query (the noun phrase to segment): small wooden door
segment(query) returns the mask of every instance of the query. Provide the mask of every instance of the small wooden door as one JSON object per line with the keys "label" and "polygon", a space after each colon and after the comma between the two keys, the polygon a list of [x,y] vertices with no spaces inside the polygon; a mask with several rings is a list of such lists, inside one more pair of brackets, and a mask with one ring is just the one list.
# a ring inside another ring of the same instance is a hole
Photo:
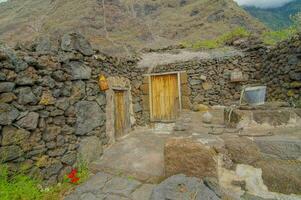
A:
{"label": "small wooden door", "polygon": [[176,74],[169,74],[167,75],[159,75],[151,76],[151,107],[152,113],[151,115],[152,121],[168,122],[175,121],[178,115],[179,107],[179,100],[178,79],[178,75]]}
{"label": "small wooden door", "polygon": [[125,95],[125,91],[114,90],[115,96],[115,138],[118,138],[123,136],[124,134],[125,136],[126,124],[126,114]]}

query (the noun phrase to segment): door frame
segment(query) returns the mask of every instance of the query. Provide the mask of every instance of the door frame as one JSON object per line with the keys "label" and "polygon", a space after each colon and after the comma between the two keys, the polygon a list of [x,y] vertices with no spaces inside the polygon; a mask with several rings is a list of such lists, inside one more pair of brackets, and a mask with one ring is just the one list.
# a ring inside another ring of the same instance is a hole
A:
{"label": "door frame", "polygon": [[172,75],[176,74],[177,75],[177,79],[179,100],[179,112],[183,111],[182,110],[182,102],[181,85],[181,78],[180,74],[184,72],[185,71],[175,71],[171,72],[155,73],[153,73],[143,75],[148,77],[149,87],[149,96],[150,114],[150,122],[173,122],[171,121],[161,121],[163,120],[158,121],[153,119],[152,106],[153,106],[152,97],[152,84],[151,77],[153,76]]}
{"label": "door frame", "polygon": [[125,116],[125,127],[124,134],[121,138],[129,133],[131,127],[130,116],[130,109],[129,90],[127,88],[117,87],[112,87],[113,93],[114,111],[114,136],[115,140],[120,138],[117,138],[116,135],[116,125],[115,127],[116,119],[116,114],[115,97],[115,91],[120,91],[124,92]]}

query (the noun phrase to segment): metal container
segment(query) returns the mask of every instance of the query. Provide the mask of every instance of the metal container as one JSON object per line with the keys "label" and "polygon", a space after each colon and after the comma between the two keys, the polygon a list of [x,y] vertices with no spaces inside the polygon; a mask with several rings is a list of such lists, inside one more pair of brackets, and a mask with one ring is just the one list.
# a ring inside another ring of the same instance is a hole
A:
{"label": "metal container", "polygon": [[255,87],[246,87],[244,90],[244,99],[248,104],[253,106],[262,105],[265,103],[266,89],[268,87],[264,86],[257,86]]}

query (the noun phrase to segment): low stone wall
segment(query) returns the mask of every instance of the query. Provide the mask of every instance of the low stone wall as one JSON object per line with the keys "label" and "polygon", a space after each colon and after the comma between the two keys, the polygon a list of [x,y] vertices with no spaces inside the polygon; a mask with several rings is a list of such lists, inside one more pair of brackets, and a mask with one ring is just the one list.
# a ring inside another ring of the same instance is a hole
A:
{"label": "low stone wall", "polygon": [[72,33],[64,35],[59,47],[55,47],[46,37],[31,46],[19,46],[14,50],[1,45],[0,50],[0,132],[0,162],[8,163],[10,170],[26,169],[31,175],[42,178],[46,184],[52,184],[62,179],[65,175],[77,161],[78,153],[82,153],[87,161],[94,159],[102,154],[102,146],[108,143],[106,132],[106,117],[105,113],[106,103],[106,93],[99,90],[98,77],[100,73],[110,76],[122,76],[127,73],[127,69],[134,65],[135,61],[118,60],[93,51],[90,44],[80,35]]}
{"label": "low stone wall", "polygon": [[[240,98],[240,94],[243,85],[247,84],[260,83],[260,75],[259,71],[262,61],[260,53],[251,52],[244,55],[240,55],[210,60],[209,59],[179,63],[155,67],[152,71],[152,73],[168,72],[173,71],[186,71],[188,76],[188,83],[190,90],[190,98],[191,104],[198,104],[200,103],[210,105],[231,105],[234,101],[238,101]],[[230,77],[232,72],[242,72],[242,79],[236,82],[232,82]]]}
{"label": "low stone wall", "polygon": [[268,100],[279,100],[288,101],[299,104],[301,107],[300,97],[301,99],[301,32],[297,35],[289,40],[280,43],[275,47],[269,50],[264,57],[263,66],[261,72],[262,82],[268,85]]}

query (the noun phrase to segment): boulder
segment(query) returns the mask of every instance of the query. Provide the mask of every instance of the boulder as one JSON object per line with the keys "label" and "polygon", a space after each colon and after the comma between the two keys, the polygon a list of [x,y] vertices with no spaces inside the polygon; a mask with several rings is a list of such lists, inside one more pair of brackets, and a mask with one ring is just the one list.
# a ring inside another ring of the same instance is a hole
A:
{"label": "boulder", "polygon": [[76,104],[76,113],[77,117],[76,128],[76,135],[84,135],[90,132],[94,129],[103,125],[104,125],[105,119],[105,115],[98,104],[96,102],[88,101],[81,101]]}
{"label": "boulder", "polygon": [[220,200],[220,199],[214,192],[204,185],[204,184],[201,180],[194,177],[186,177],[185,175],[179,174],[181,175],[176,175],[169,178],[165,180],[154,188],[151,195],[150,200],[163,200],[167,199],[178,200],[190,199],[199,200]]}
{"label": "boulder", "polygon": [[66,33],[68,34],[64,34],[61,40],[61,49],[64,51],[78,51],[84,55],[86,56],[90,56],[94,53],[92,48],[91,45],[88,40],[86,40],[84,36],[82,34],[78,33]]}
{"label": "boulder", "polygon": [[262,169],[262,176],[264,183],[268,188],[270,191],[287,194],[301,194],[301,161],[299,160],[282,160],[272,159],[268,159],[266,160],[262,160],[255,163],[254,166]]}
{"label": "boulder", "polygon": [[4,146],[15,144],[19,144],[25,140],[29,138],[30,134],[30,132],[29,132],[24,129],[19,129],[12,126],[5,126],[2,131],[2,143],[0,143]]}
{"label": "boulder", "polygon": [[223,138],[225,143],[225,147],[229,154],[230,158],[234,163],[239,164],[245,164],[250,165],[261,159],[261,155],[260,151],[256,145],[252,140],[246,138],[240,137],[228,137],[228,136]]}
{"label": "boulder", "polygon": [[164,149],[164,160],[165,174],[167,177],[173,175],[181,173],[189,176],[201,178],[208,177],[217,177],[217,164],[216,159],[217,155],[215,151],[211,148],[202,144],[202,143],[190,139],[176,138],[171,138],[166,141]]}
{"label": "boulder", "polygon": [[19,112],[16,108],[11,105],[5,103],[1,103],[0,106],[0,125],[9,125],[18,117],[20,113]]}
{"label": "boulder", "polygon": [[96,160],[97,159],[99,159],[103,152],[102,144],[99,138],[95,136],[91,136],[89,137],[83,138],[80,142],[79,148],[78,151],[78,156],[81,161],[82,158],[85,162],[90,163]]}
{"label": "boulder", "polygon": [[32,130],[36,129],[38,124],[39,114],[35,112],[29,112],[28,114],[19,120],[17,121],[17,125],[19,125],[19,126],[28,130]]}
{"label": "boulder", "polygon": [[81,80],[90,79],[91,77],[91,72],[92,72],[91,68],[85,65],[84,63],[76,61],[70,61],[68,65],[70,66],[72,74],[72,80]]}

